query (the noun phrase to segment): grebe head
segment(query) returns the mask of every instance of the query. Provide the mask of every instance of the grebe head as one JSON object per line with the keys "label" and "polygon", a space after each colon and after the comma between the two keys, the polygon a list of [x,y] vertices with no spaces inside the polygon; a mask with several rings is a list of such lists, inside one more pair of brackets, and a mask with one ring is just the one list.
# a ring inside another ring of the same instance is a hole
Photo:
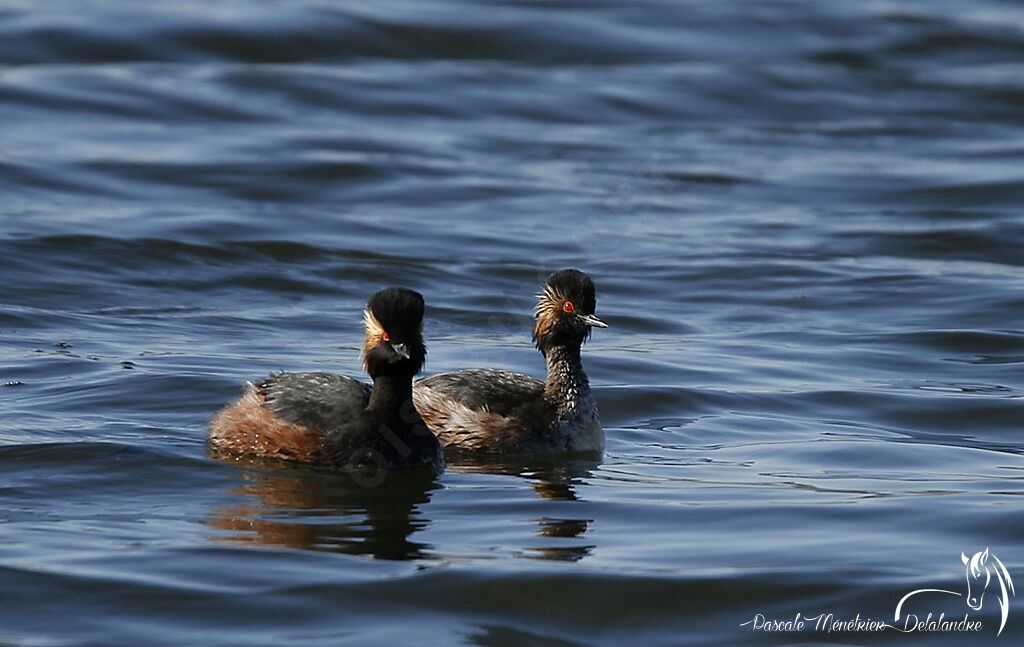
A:
{"label": "grebe head", "polygon": [[419,372],[425,360],[426,350],[422,335],[424,300],[420,293],[404,288],[397,287],[380,290],[370,298],[364,312],[365,333],[364,346],[364,361],[367,372],[374,378],[383,374],[407,374],[411,376]]}
{"label": "grebe head", "polygon": [[546,353],[548,349],[558,346],[580,345],[588,338],[593,327],[607,328],[607,324],[595,316],[596,299],[594,283],[588,275],[576,269],[565,269],[554,273],[549,277],[541,293],[535,311],[535,321],[533,338],[537,348]]}

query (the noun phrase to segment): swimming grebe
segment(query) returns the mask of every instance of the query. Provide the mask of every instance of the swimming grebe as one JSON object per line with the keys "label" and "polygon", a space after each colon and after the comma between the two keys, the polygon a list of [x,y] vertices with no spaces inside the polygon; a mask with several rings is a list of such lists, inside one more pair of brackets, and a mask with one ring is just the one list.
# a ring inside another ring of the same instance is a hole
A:
{"label": "swimming grebe", "polygon": [[373,387],[347,376],[327,373],[281,373],[257,385],[248,383],[241,397],[218,413],[210,422],[210,446],[223,455],[266,457],[306,463],[355,467],[365,466],[387,468],[443,465],[441,447],[412,405],[412,379],[422,366],[427,352],[422,337],[424,302],[421,294],[404,288],[388,288],[371,296],[365,311],[364,367],[373,380]]}
{"label": "swimming grebe", "polygon": [[530,453],[602,450],[604,438],[597,411],[581,361],[581,347],[593,328],[608,326],[594,315],[596,302],[594,283],[585,273],[571,268],[551,274],[541,292],[535,311],[533,340],[546,359],[547,376],[544,382],[525,375],[493,369],[473,369],[440,374],[418,380],[414,384],[414,402],[426,423],[446,447],[494,453]]}

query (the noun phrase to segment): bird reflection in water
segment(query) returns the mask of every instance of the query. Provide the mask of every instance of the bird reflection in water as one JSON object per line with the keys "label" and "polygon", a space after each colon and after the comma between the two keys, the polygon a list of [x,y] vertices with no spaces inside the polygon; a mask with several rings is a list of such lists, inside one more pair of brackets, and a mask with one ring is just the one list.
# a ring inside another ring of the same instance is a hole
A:
{"label": "bird reflection in water", "polygon": [[380,559],[407,560],[423,558],[431,546],[411,540],[411,535],[426,527],[429,520],[418,511],[439,486],[436,475],[429,470],[400,470],[387,473],[382,482],[371,485],[345,472],[290,466],[269,462],[252,461],[243,464],[242,484],[232,489],[232,494],[244,496],[249,501],[217,509],[206,521],[209,526],[228,533],[216,537],[227,542],[317,550],[372,556]]}
{"label": "bird reflection in water", "polygon": [[[233,543],[293,548],[372,556],[379,559],[410,560],[438,556],[434,546],[411,539],[415,534],[428,526],[430,519],[423,509],[439,486],[438,476],[428,471],[404,470],[388,472],[384,481],[371,487],[345,472],[289,465],[274,461],[247,460],[240,463],[242,483],[231,488],[231,494],[243,496],[246,501],[216,509],[205,522],[220,532],[214,539]],[[581,502],[576,490],[600,463],[598,459],[546,457],[493,457],[465,456],[449,455],[448,471],[455,472],[501,475],[526,479],[538,497],[564,510],[566,503]],[[595,546],[582,541],[593,519],[564,513],[537,516],[537,535],[546,545],[525,547],[521,554],[526,558],[577,562],[590,554]]]}
{"label": "bird reflection in water", "polygon": [[[472,455],[447,452],[448,470],[454,472],[479,473],[518,476],[531,482],[533,490],[540,498],[554,502],[578,502],[577,488],[600,465],[600,456],[581,454],[570,459],[558,455],[536,456],[502,457]],[[525,549],[524,557],[561,561],[579,561],[590,554],[595,546],[580,542],[593,520],[588,518],[561,516],[543,516],[536,519],[539,537],[556,541],[550,545]]]}

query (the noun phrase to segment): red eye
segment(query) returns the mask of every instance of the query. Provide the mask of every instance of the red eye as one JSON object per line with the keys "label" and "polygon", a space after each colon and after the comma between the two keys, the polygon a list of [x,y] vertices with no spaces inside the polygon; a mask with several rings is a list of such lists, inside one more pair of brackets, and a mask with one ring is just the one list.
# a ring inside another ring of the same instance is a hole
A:
{"label": "red eye", "polygon": [[566,301],[563,305],[563,310],[565,313],[572,314],[574,311],[574,306],[572,302],[570,301]]}
{"label": "red eye", "polygon": [[383,332],[382,335],[382,339],[385,341],[389,341],[390,339],[390,337],[388,333],[387,332]]}

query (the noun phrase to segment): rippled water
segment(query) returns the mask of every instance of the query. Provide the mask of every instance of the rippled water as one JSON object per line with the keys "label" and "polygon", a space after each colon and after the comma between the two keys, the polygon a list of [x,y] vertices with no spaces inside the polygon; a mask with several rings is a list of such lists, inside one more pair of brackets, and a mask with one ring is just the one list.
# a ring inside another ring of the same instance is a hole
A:
{"label": "rippled water", "polygon": [[[1024,634],[1024,599],[1012,599],[1002,636],[994,584],[985,598],[981,633],[763,633],[742,622],[825,613],[890,621],[899,598],[917,588],[966,589],[961,555],[990,549],[1024,585],[1024,443],[1024,8],[1011,1],[710,3],[698,2],[315,2],[14,2],[0,7],[0,640],[18,645],[367,644],[413,639],[470,644],[1012,644]],[[204,447],[204,422],[248,380],[278,369],[359,372],[360,305],[379,286],[405,284],[427,296],[428,372],[490,364],[540,375],[544,365],[528,339],[533,295],[546,273],[568,265],[586,269],[598,283],[598,312],[612,328],[596,331],[584,354],[609,439],[603,461],[532,459],[453,464],[436,478],[401,474],[370,490],[326,470],[213,462]],[[963,597],[917,597],[913,612],[963,616]]]}

